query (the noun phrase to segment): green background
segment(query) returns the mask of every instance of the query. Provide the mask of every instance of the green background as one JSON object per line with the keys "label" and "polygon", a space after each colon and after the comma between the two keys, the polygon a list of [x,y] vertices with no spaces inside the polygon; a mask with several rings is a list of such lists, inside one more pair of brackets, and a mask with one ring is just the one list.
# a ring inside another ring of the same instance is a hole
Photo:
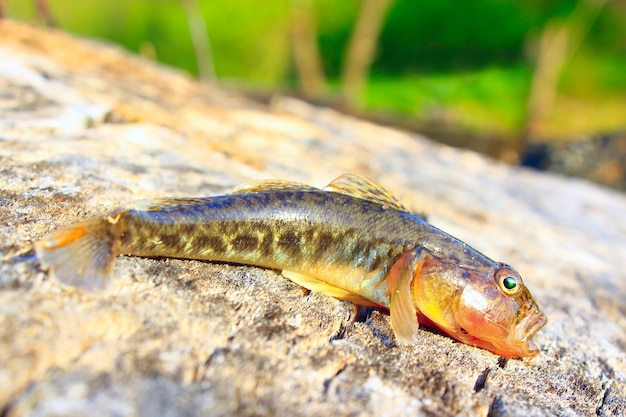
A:
{"label": "green background", "polygon": [[[402,124],[446,124],[476,137],[491,136],[506,141],[519,141],[525,126],[528,95],[534,71],[536,50],[541,33],[550,22],[567,22],[576,7],[592,9],[593,1],[549,0],[419,0],[398,0],[393,2],[386,17],[364,95],[364,112],[373,115],[389,115]],[[556,103],[543,129],[543,139],[567,139],[626,130],[626,3],[612,2],[606,4],[588,26],[569,21],[573,35],[578,39],[558,79]],[[296,91],[297,82],[290,47],[289,29],[291,0],[207,0],[200,2],[210,39],[218,82],[263,94]],[[179,0],[50,0],[50,9],[59,26],[64,30],[121,44],[127,49],[146,55],[154,54],[159,61],[196,73],[196,61],[183,8]],[[336,1],[318,0],[313,2],[317,21],[318,43],[328,84],[327,97],[330,103],[339,96],[339,78],[348,41],[362,2],[354,0]],[[5,13],[14,18],[37,22],[35,1],[14,0],[5,2]]]}

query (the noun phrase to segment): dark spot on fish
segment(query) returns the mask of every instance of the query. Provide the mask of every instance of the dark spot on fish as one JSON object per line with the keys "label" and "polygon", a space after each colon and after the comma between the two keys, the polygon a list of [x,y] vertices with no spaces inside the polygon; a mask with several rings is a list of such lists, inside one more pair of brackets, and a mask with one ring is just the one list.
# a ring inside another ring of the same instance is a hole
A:
{"label": "dark spot on fish", "polygon": [[389,260],[396,257],[397,255],[396,250],[393,246],[389,245],[387,245],[387,250],[384,257],[385,258]]}
{"label": "dark spot on fish", "polygon": [[239,234],[241,235],[236,235],[233,241],[234,246],[237,251],[241,251],[252,252],[258,249],[259,243],[259,237],[248,234]]}
{"label": "dark spot on fish", "polygon": [[458,329],[464,334],[466,335],[469,334],[468,331],[467,331],[463,328]]}
{"label": "dark spot on fish", "polygon": [[279,193],[275,193],[272,195],[272,199],[275,201],[282,202],[280,203],[284,202],[289,199],[289,197],[288,193],[283,193],[277,192]]}
{"label": "dark spot on fish", "polygon": [[321,195],[313,193],[308,193],[305,195],[303,195],[304,199],[308,202],[317,206],[323,207],[327,202],[328,200],[328,196],[324,194],[325,195]]}
{"label": "dark spot on fish", "polygon": [[383,266],[384,260],[382,256],[378,253],[377,253],[371,258],[370,270],[375,271],[373,270],[377,270]]}
{"label": "dark spot on fish", "polygon": [[162,234],[159,238],[163,245],[169,248],[179,248],[181,245],[181,236],[178,234],[171,234],[167,233],[169,234]]}
{"label": "dark spot on fish", "polygon": [[303,245],[316,244],[315,239],[314,241],[315,236],[315,232],[314,228],[310,227],[309,228],[305,228],[305,229],[302,233],[302,239]]}
{"label": "dark spot on fish", "polygon": [[332,248],[334,240],[333,234],[328,232],[324,232],[320,231],[317,237],[315,244],[315,250],[318,260],[323,254],[327,253],[330,248]]}
{"label": "dark spot on fish", "polygon": [[178,224],[177,227],[178,235],[181,236],[188,236],[193,235],[197,228],[197,225],[187,224]]}
{"label": "dark spot on fish", "polygon": [[265,232],[262,236],[258,245],[258,247],[262,255],[266,257],[270,257],[274,252],[273,245],[274,238],[273,233]]}
{"label": "dark spot on fish", "polygon": [[261,193],[257,194],[244,194],[241,203],[247,202],[247,200],[252,200],[248,203],[251,205],[261,205],[265,206],[269,204],[270,202],[270,197],[269,193]]}
{"label": "dark spot on fish", "polygon": [[220,236],[205,235],[201,235],[195,238],[194,242],[194,246],[202,251],[208,251],[222,253],[226,251],[227,247],[224,241]]}
{"label": "dark spot on fish", "polygon": [[341,249],[346,260],[353,260],[360,256],[364,256],[367,251],[367,247],[363,243],[362,239],[353,229],[348,229],[334,236],[334,245]]}
{"label": "dark spot on fish", "polygon": [[294,258],[301,254],[301,249],[300,238],[295,232],[291,231],[287,231],[282,233],[277,241],[277,245],[280,250],[290,256]]}
{"label": "dark spot on fish", "polygon": [[358,239],[354,237],[351,238],[352,246],[351,251],[352,253],[350,254],[353,259],[361,257],[365,257],[365,255],[369,252],[368,248],[364,243],[363,241]]}

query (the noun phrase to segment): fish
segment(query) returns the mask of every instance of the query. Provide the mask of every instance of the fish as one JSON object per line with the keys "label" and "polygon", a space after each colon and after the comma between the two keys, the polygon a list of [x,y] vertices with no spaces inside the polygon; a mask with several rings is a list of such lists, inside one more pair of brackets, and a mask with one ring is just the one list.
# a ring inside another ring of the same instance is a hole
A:
{"label": "fish", "polygon": [[494,261],[460,240],[446,233],[410,211],[393,195],[369,178],[345,173],[323,188],[282,180],[266,180],[242,184],[226,194],[200,198],[166,198],[140,203],[130,208],[118,208],[105,215],[64,227],[35,243],[35,250],[42,267],[58,283],[97,294],[109,286],[114,258],[119,255],[147,257],[169,257],[252,265],[281,271],[284,277],[305,288],[362,306],[375,307],[389,311],[390,325],[398,345],[417,344],[420,323],[467,345],[482,348],[507,358],[536,357],[540,350],[531,339],[548,322],[545,314],[541,311],[519,273],[506,264]]}

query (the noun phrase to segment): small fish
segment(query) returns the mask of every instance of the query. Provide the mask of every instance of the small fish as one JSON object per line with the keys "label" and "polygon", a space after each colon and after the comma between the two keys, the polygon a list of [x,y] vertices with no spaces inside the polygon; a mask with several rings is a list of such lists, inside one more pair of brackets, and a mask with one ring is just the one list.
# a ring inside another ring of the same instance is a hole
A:
{"label": "small fish", "polygon": [[115,255],[158,256],[240,263],[281,270],[283,276],[308,289],[366,306],[382,307],[389,310],[392,329],[399,344],[416,343],[419,323],[432,327],[462,342],[511,358],[536,356],[539,351],[531,339],[547,322],[519,274],[509,266],[496,262],[413,214],[393,196],[374,182],[361,176],[342,175],[323,189],[286,181],[264,181],[243,184],[228,194],[204,198],[161,199],[133,209],[117,209],[107,215],[62,228],[34,245],[43,268],[61,283],[96,293],[107,286]]}

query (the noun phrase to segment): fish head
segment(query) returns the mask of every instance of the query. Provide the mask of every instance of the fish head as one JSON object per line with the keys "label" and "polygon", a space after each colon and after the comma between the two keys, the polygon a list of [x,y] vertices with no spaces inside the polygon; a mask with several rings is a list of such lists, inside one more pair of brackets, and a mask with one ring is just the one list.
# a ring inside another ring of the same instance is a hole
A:
{"label": "fish head", "polygon": [[455,311],[456,322],[460,332],[471,341],[470,343],[506,357],[535,357],[540,351],[531,339],[547,322],[546,316],[539,308],[519,274],[509,266],[503,264],[499,264],[493,273],[473,280],[461,291]]}
{"label": "fish head", "polygon": [[[514,269],[504,264],[499,264],[484,271],[446,264],[435,260],[430,267],[423,270],[420,279],[415,280],[413,293],[416,306],[421,313],[438,328],[452,337],[469,345],[480,347],[507,358],[534,357],[540,352],[531,339],[548,322],[545,314],[540,310],[521,277]],[[419,296],[430,295],[431,299],[425,303],[420,301]],[[438,291],[439,299],[433,297]]]}

